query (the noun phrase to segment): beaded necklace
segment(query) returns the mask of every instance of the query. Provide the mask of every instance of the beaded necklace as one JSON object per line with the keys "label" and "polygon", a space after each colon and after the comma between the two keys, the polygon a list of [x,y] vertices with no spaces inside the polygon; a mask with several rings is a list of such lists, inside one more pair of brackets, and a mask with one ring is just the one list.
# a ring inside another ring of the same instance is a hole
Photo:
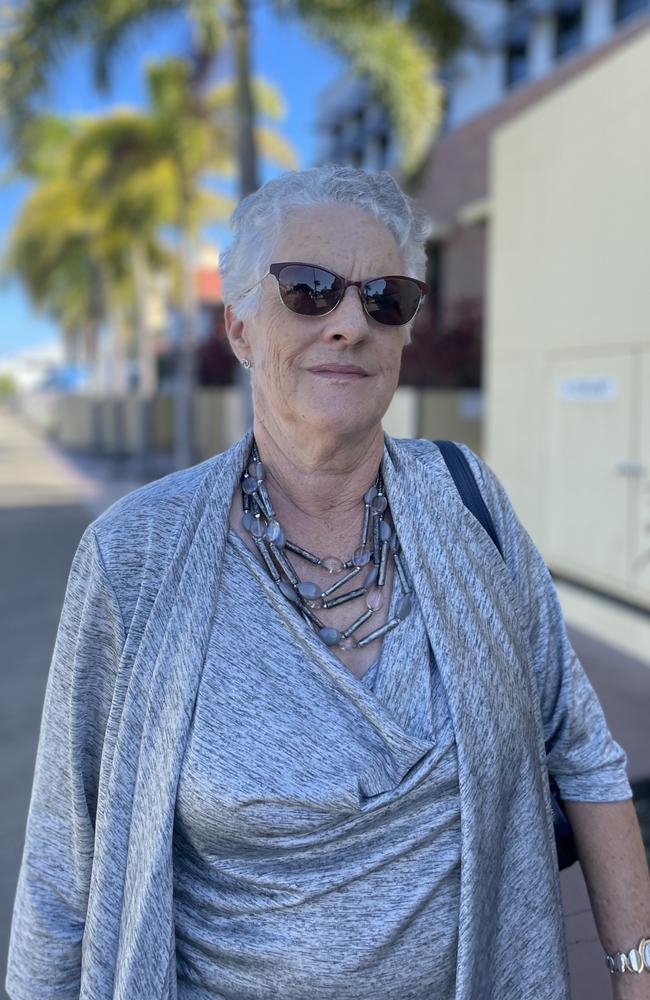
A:
{"label": "beaded necklace", "polygon": [[[380,469],[373,484],[363,496],[364,510],[363,527],[359,544],[350,558],[344,561],[332,556],[321,558],[289,540],[273,509],[265,483],[266,471],[253,440],[247,465],[241,480],[243,515],[241,524],[252,538],[271,577],[283,595],[290,601],[327,646],[348,650],[365,647],[397,627],[411,612],[413,588],[403,560],[397,534],[385,520],[388,504]],[[355,634],[383,605],[388,561],[392,556],[402,592],[392,619],[358,639]],[[316,614],[316,610],[336,607],[363,595],[366,599],[366,610],[342,631],[325,625]],[[345,574],[324,591],[317,583],[299,578],[286,553],[292,552],[314,565],[323,567],[332,575]],[[345,593],[339,593],[340,588],[363,573],[362,582]]]}

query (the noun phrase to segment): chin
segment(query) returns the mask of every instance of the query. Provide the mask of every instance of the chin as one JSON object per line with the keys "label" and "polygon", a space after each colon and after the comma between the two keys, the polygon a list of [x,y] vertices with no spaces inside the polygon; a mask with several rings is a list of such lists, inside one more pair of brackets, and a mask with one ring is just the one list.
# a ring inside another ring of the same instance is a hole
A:
{"label": "chin", "polygon": [[341,408],[303,412],[302,422],[311,432],[328,437],[332,436],[347,437],[357,435],[361,436],[368,430],[380,424],[384,411],[369,413],[367,408],[356,411],[341,412]]}

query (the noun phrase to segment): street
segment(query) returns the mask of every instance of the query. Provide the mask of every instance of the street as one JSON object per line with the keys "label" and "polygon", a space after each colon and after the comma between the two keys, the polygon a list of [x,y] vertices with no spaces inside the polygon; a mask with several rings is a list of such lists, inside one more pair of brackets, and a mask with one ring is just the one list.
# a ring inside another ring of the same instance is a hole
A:
{"label": "street", "polygon": [[[44,690],[70,563],[84,527],[111,501],[138,484],[132,479],[110,483],[101,481],[67,459],[15,416],[0,409],[0,620],[2,639],[2,694],[0,698],[0,761],[3,807],[0,813],[0,949],[4,982],[9,925],[25,827]],[[572,643],[603,703],[611,731],[628,752],[630,780],[646,794],[637,804],[645,829],[646,847],[650,841],[648,810],[650,769],[648,746],[648,708],[650,704],[650,666],[570,628]],[[608,1000],[610,978],[603,961],[579,866],[575,866],[562,876],[573,1000]]]}

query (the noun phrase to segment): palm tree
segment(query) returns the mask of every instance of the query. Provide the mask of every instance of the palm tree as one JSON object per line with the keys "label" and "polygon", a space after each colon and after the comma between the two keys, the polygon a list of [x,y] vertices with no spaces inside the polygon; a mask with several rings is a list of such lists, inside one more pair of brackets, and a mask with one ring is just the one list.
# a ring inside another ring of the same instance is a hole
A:
{"label": "palm tree", "polygon": [[[148,68],[149,110],[118,109],[101,116],[73,122],[50,115],[28,119],[22,131],[18,170],[42,181],[18,220],[11,263],[40,305],[52,286],[44,270],[51,267],[53,275],[66,267],[69,254],[59,255],[61,241],[71,235],[79,243],[78,226],[82,226],[88,260],[95,263],[105,311],[115,334],[115,345],[123,361],[130,330],[134,326],[140,373],[141,452],[146,455],[151,398],[155,389],[155,368],[147,319],[153,265],[167,263],[158,235],[162,226],[176,231],[182,325],[176,407],[176,461],[180,468],[191,463],[193,366],[196,341],[196,320],[194,248],[201,227],[210,221],[222,221],[233,208],[231,200],[214,192],[205,181],[232,172],[235,160],[234,84],[227,81],[204,88],[199,102],[191,91],[189,67],[180,59],[170,59],[153,63]],[[59,219],[57,253],[48,257],[37,253],[32,261],[22,250],[39,238],[39,226],[47,233],[49,220],[38,217],[53,190],[65,191],[66,218]],[[287,167],[296,165],[293,150],[269,127],[258,130],[258,142],[264,154]],[[279,94],[265,82],[254,81],[256,100],[267,116],[278,118],[284,111]],[[31,270],[43,259],[41,293],[30,279]],[[121,393],[127,388],[123,380],[116,389]]]}
{"label": "palm tree", "polygon": [[[174,216],[172,220],[178,235],[181,270],[181,303],[182,331],[180,349],[178,353],[176,423],[176,464],[179,468],[192,464],[192,398],[194,381],[197,306],[195,293],[196,247],[198,232],[207,215],[223,219],[232,209],[231,201],[201,187],[201,180],[207,173],[213,176],[232,173],[236,161],[237,133],[234,106],[235,88],[231,81],[205,86],[197,93],[194,87],[192,67],[179,58],[151,64],[148,73],[151,119],[155,135],[151,148],[159,147],[162,163],[166,165],[172,177]],[[286,168],[296,167],[295,152],[275,130],[265,127],[256,130],[255,139],[263,155]],[[267,116],[279,118],[284,111],[279,95],[270,85],[261,81],[254,81],[252,86],[258,103]]]}
{"label": "palm tree", "polygon": [[[82,38],[93,41],[97,79],[105,82],[112,54],[129,31],[153,16],[181,11],[192,21],[194,38],[188,85],[193,98],[199,99],[219,53],[227,43],[234,55],[237,96],[238,161],[241,196],[258,187],[255,123],[255,96],[250,74],[250,38],[251,0],[132,0],[127,4],[116,4],[109,0],[24,0],[6,34],[0,77],[4,79],[5,109],[16,131],[28,116],[33,96],[44,93],[48,74],[59,59],[63,42]],[[299,17],[318,38],[331,44],[349,60],[353,70],[367,76],[391,117],[401,149],[402,167],[408,178],[418,170],[440,122],[441,91],[434,79],[437,58],[448,59],[472,33],[455,0],[359,0],[349,4],[340,0],[272,0],[278,15]]]}
{"label": "palm tree", "polygon": [[94,244],[97,236],[97,226],[80,210],[77,187],[65,181],[53,180],[45,182],[31,193],[23,205],[10,237],[3,264],[4,271],[19,277],[35,307],[47,313],[58,322],[63,332],[66,359],[76,358],[90,366],[95,366],[97,354],[97,334],[106,314]]}
{"label": "palm tree", "polygon": [[[10,236],[4,260],[4,270],[19,277],[36,307],[46,312],[59,322],[72,353],[80,353],[87,364],[94,365],[97,359],[97,337],[101,326],[108,322],[113,332],[113,390],[120,394],[127,391],[126,359],[132,344],[132,325],[129,318],[132,311],[133,291],[129,266],[130,233],[110,227],[110,209],[106,201],[97,200],[91,205],[87,189],[71,171],[67,176],[44,180],[33,188],[22,206]],[[161,264],[165,254],[152,235],[145,233],[142,237],[147,255]]]}

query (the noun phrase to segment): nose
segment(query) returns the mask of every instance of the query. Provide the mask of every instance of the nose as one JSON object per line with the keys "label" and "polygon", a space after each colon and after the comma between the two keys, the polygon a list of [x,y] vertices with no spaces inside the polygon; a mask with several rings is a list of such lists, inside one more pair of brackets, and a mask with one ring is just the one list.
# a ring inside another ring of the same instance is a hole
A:
{"label": "nose", "polygon": [[363,308],[360,295],[360,289],[354,286],[350,286],[346,290],[342,300],[333,312],[324,317],[324,334],[329,341],[351,344],[364,339],[368,334],[368,318]]}

